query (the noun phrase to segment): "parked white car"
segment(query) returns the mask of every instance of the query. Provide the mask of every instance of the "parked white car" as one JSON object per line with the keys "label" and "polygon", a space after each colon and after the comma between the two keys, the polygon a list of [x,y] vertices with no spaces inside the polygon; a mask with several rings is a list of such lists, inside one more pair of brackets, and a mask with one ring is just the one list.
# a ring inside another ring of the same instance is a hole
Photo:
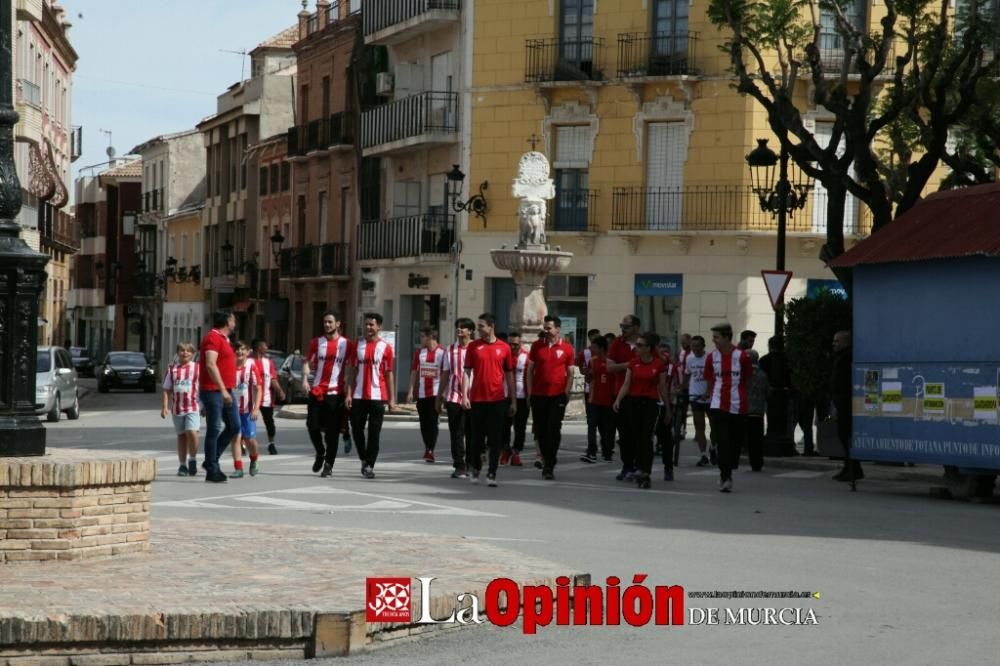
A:
{"label": "parked white car", "polygon": [[36,395],[35,402],[36,414],[40,415],[45,414],[48,422],[58,422],[64,411],[70,420],[78,419],[80,415],[77,379],[77,375],[72,358],[67,350],[61,347],[47,346],[37,348],[36,383]]}

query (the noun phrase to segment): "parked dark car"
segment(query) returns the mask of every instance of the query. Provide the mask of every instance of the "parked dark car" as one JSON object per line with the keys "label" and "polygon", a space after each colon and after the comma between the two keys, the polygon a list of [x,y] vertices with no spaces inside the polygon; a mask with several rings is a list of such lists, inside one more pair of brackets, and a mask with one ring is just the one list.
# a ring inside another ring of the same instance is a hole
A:
{"label": "parked dark car", "polygon": [[68,351],[70,353],[73,366],[79,376],[85,376],[94,377],[94,363],[89,350],[82,347],[70,347]]}
{"label": "parked dark car", "polygon": [[139,352],[117,351],[108,353],[96,370],[99,392],[105,393],[112,389],[141,389],[150,394],[156,390],[157,380],[155,367],[144,354]]}
{"label": "parked dark car", "polygon": [[287,402],[290,403],[307,401],[308,395],[302,388],[302,370],[304,357],[299,352],[295,352],[284,359],[283,363],[279,366],[278,375],[279,384],[285,393]]}

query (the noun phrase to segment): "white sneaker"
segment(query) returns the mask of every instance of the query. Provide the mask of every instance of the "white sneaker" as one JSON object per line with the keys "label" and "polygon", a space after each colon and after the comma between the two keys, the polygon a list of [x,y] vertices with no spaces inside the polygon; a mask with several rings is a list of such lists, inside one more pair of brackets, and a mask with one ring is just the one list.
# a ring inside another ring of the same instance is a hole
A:
{"label": "white sneaker", "polygon": [[479,473],[478,473],[473,472],[469,477],[470,483],[477,484],[478,484],[479,480]]}
{"label": "white sneaker", "polygon": [[487,478],[487,485],[490,487],[496,487],[499,485],[498,484],[494,475],[488,475]]}
{"label": "white sneaker", "polygon": [[733,485],[731,478],[726,480],[720,483],[720,492],[728,493],[732,491]]}

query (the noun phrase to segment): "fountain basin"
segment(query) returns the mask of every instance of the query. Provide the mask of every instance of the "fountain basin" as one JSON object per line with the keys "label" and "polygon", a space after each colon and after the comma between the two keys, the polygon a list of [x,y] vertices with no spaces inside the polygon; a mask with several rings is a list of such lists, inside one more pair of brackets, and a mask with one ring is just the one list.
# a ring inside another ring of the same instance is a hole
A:
{"label": "fountain basin", "polygon": [[527,249],[495,249],[490,251],[492,261],[496,267],[513,273],[546,275],[550,273],[564,271],[569,267],[573,254],[569,252],[525,248]]}

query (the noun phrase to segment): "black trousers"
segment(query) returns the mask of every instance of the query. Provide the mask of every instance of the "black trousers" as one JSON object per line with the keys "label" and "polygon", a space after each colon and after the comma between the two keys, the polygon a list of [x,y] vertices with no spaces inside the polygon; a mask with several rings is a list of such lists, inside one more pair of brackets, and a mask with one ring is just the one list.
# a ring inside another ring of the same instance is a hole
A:
{"label": "black trousers", "polygon": [[[526,428],[530,410],[528,402],[526,398],[518,398],[516,401],[516,411],[513,417],[507,415],[505,422],[505,426],[503,436],[503,448],[506,452],[512,449],[519,454],[523,450],[526,439]],[[511,432],[513,428],[513,447],[511,444]]]}
{"label": "black trousers", "polygon": [[[353,438],[360,460],[369,467],[374,467],[379,451],[380,434],[385,414],[386,402],[378,400],[354,400],[349,413]],[[367,434],[365,429],[367,424]]]}
{"label": "black trousers", "polygon": [[600,445],[602,456],[609,459],[613,454],[614,450],[615,426],[615,413],[611,406],[604,406],[591,404],[590,408],[600,439]]}
{"label": "black trousers", "polygon": [[750,415],[746,417],[746,428],[745,439],[748,456],[751,468],[754,470],[762,469],[764,461],[764,419],[763,415]]}
{"label": "black trousers", "polygon": [[545,470],[552,471],[557,463],[558,452],[561,440],[561,428],[567,402],[567,398],[565,394],[554,396],[532,396],[530,400],[534,421],[537,426],[537,436]]}
{"label": "black trousers", "polygon": [[665,470],[673,467],[674,451],[675,441],[674,436],[673,419],[668,418],[666,406],[658,405],[658,413],[655,432],[657,445],[660,450]]}
{"label": "black trousers", "polygon": [[635,454],[635,442],[634,423],[631,416],[630,401],[626,400],[622,400],[616,415],[615,423],[619,439],[618,439],[621,461],[623,470],[635,469],[636,465]]}
{"label": "black trousers", "polygon": [[453,467],[457,470],[466,470],[466,454],[471,448],[471,442],[470,411],[463,408],[460,403],[446,402],[445,407],[448,421]]}
{"label": "black trousers", "polygon": [[332,466],[335,462],[337,454],[339,433],[342,419],[345,413],[343,395],[326,395],[321,399],[310,393],[307,404],[307,418],[306,423],[308,434],[316,452],[317,457],[324,457],[326,463]]}
{"label": "black trousers", "polygon": [[720,480],[724,481],[732,479],[732,470],[738,466],[740,450],[745,437],[746,417],[717,409],[711,409],[709,413],[712,425],[712,432],[718,446],[718,464],[720,472]]}
{"label": "black trousers", "polygon": [[269,441],[273,441],[276,433],[276,429],[274,419],[274,406],[265,407],[263,406],[259,409],[264,423]]}
{"label": "black trousers", "polygon": [[587,426],[587,456],[596,456],[597,452],[598,431],[596,419],[594,415],[594,410],[589,400],[589,396],[586,392],[584,395],[586,420]]}
{"label": "black trousers", "polygon": [[623,402],[628,402],[628,412],[633,424],[634,450],[635,465],[639,472],[647,475],[651,474],[654,456],[653,439],[659,415],[659,406],[656,400],[645,397],[637,397],[627,396]]}
{"label": "black trousers", "polygon": [[475,402],[471,403],[472,446],[467,458],[469,467],[477,474],[481,471],[481,457],[484,450],[488,449],[488,474],[495,475],[497,471],[502,443],[502,433],[506,415],[510,404],[505,400],[490,402]]}
{"label": "black trousers", "polygon": [[436,397],[417,399],[416,403],[418,415],[420,423],[420,429],[423,442],[426,449],[434,451],[439,433],[439,417],[436,406]]}

